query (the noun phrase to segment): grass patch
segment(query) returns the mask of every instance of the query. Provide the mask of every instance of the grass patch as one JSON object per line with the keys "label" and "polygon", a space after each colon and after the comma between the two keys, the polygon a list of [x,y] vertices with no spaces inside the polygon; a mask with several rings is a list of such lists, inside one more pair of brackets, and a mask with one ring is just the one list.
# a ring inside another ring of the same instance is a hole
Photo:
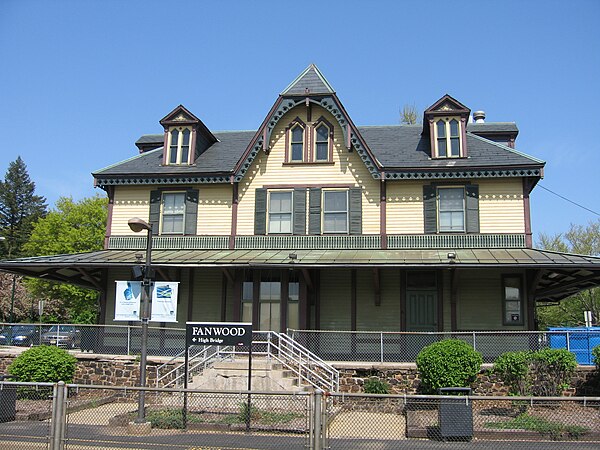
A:
{"label": "grass patch", "polygon": [[589,429],[581,426],[572,425],[568,425],[558,422],[550,421],[524,413],[510,420],[499,422],[488,422],[483,425],[487,428],[502,429],[519,429],[537,432],[545,436],[549,436],[553,440],[560,440],[566,437],[574,439],[578,439],[589,431]]}

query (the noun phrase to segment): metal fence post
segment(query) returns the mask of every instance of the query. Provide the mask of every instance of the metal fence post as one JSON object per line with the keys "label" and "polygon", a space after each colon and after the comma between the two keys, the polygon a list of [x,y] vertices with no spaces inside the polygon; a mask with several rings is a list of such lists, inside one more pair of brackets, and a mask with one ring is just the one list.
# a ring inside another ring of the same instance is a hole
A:
{"label": "metal fence post", "polygon": [[384,361],[384,354],[383,337],[383,332],[380,332],[380,362],[383,363]]}
{"label": "metal fence post", "polygon": [[64,447],[64,437],[66,421],[66,413],[65,402],[67,397],[66,394],[66,384],[61,380],[55,387],[55,401],[53,401],[52,422],[52,439],[50,445],[50,450],[62,450]]}
{"label": "metal fence post", "polygon": [[473,349],[476,350],[477,350],[476,343],[476,334],[473,330],[472,337],[473,335]]}
{"label": "metal fence post", "polygon": [[322,428],[322,391],[316,389],[314,397],[314,406],[313,408],[314,420],[312,421],[314,429],[312,433],[314,440],[312,449],[317,450],[321,450],[322,448],[323,431]]}
{"label": "metal fence post", "polygon": [[131,339],[131,326],[127,326],[127,355],[130,355]]}

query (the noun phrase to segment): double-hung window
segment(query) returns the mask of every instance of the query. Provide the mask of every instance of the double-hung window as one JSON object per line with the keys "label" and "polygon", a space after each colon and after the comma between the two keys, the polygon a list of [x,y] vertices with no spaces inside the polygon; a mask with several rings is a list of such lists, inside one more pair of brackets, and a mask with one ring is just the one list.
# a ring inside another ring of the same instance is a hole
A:
{"label": "double-hung window", "polygon": [[329,161],[329,138],[330,130],[326,125],[322,124],[316,128],[316,132],[315,147],[316,147],[315,158],[316,161]]}
{"label": "double-hung window", "polygon": [[185,202],[185,192],[178,192],[176,193],[163,193],[162,198],[161,232],[165,234],[184,234]]}
{"label": "double-hung window", "polygon": [[438,219],[440,232],[465,232],[465,199],[464,188],[453,188],[438,188]]}
{"label": "double-hung window", "polygon": [[348,190],[323,190],[323,233],[348,233]]}
{"label": "double-hung window", "polygon": [[268,234],[277,234],[292,233],[292,215],[292,191],[271,191],[269,194],[268,217]]}
{"label": "double-hung window", "polygon": [[191,132],[189,128],[178,127],[171,130],[169,138],[169,152],[168,163],[172,165],[189,164],[190,150]]}
{"label": "double-hung window", "polygon": [[293,162],[302,162],[304,159],[304,130],[301,125],[297,124],[291,130],[291,143],[290,160]]}

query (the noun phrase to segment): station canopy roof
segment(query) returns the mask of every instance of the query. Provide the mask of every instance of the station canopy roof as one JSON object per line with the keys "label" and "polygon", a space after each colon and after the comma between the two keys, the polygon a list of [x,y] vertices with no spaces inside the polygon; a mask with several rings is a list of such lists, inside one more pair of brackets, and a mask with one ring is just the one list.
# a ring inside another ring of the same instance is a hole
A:
{"label": "station canopy roof", "polygon": [[[542,301],[556,301],[586,289],[600,286],[600,257],[571,254],[535,249],[524,248],[494,249],[413,249],[406,250],[340,249],[276,250],[255,249],[215,250],[152,250],[152,265],[163,278],[168,268],[221,268],[229,276],[232,268],[294,268],[304,271],[315,268],[363,268],[378,269],[393,268],[416,269],[505,269],[512,268],[531,269],[530,283],[536,299]],[[140,263],[140,250],[103,250],[94,252],[24,258],[0,261],[0,270],[43,279],[69,283],[102,291],[103,273],[112,268],[129,268]]]}

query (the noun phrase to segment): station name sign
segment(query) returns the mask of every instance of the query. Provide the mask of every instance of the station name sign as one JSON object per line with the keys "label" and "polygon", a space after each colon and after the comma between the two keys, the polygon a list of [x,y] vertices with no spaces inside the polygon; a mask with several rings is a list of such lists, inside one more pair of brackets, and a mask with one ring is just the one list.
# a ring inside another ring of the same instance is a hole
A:
{"label": "station name sign", "polygon": [[252,323],[222,322],[186,322],[186,343],[187,347],[194,345],[210,345],[233,346],[250,346],[252,339]]}

